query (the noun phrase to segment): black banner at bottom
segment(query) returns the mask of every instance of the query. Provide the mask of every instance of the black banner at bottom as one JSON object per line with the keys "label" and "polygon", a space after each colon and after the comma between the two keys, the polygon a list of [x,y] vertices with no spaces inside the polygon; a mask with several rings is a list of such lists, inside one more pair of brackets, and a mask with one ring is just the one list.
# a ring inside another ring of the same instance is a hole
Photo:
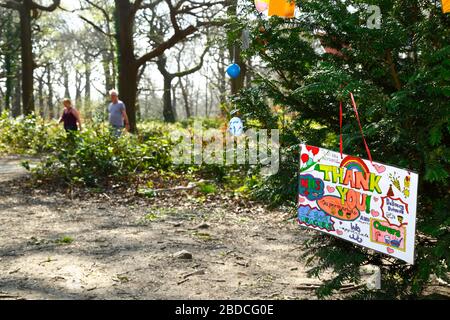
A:
{"label": "black banner at bottom", "polygon": [[389,310],[389,317],[396,319],[404,315],[406,309],[412,312],[426,308],[431,308],[436,311],[441,308],[448,308],[448,301],[304,301],[284,301],[279,300],[275,301],[0,301],[0,308],[7,314],[11,313],[16,318],[28,314],[35,317],[41,316],[46,319],[54,317],[60,319],[67,316],[76,318],[87,319],[97,315],[101,316],[112,315],[116,318],[133,319],[137,318],[142,319],[182,320],[201,319],[258,319],[271,320],[307,318],[311,314],[354,314],[358,310],[366,311],[371,310]]}

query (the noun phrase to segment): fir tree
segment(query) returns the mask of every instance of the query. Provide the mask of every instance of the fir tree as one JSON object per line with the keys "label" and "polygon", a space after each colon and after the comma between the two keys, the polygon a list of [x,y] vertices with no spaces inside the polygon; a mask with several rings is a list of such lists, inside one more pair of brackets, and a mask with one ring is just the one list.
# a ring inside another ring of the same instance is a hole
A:
{"label": "fir tree", "polygon": [[[339,101],[345,101],[344,152],[367,158],[357,123],[350,104],[349,93],[353,92],[357,101],[366,136],[375,161],[410,169],[420,174],[417,215],[416,264],[410,265],[332,237],[318,233],[307,244],[308,249],[304,256],[312,266],[309,275],[316,276],[331,267],[338,275],[319,289],[318,294],[322,297],[330,295],[346,281],[359,281],[359,266],[370,264],[382,267],[382,290],[375,292],[364,290],[359,292],[358,298],[416,298],[421,296],[431,276],[435,275],[447,281],[450,263],[450,194],[449,190],[450,158],[450,14],[443,14],[439,2],[432,0],[378,0],[374,1],[318,0],[296,1],[302,15],[294,19],[285,20],[281,18],[259,19],[252,27],[252,47],[246,52],[247,58],[258,56],[262,63],[262,69],[252,86],[242,91],[235,99],[243,118],[259,122],[264,128],[281,128],[282,159],[280,172],[263,182],[255,194],[276,204],[289,203],[295,208],[298,171],[298,145],[303,142],[337,151],[339,146]],[[377,5],[381,10],[382,16],[380,29],[367,27],[374,14],[367,5]],[[270,107],[274,104],[282,107],[283,112],[277,113]],[[252,1],[248,1],[246,9],[255,12]],[[325,53],[318,52],[318,44],[327,49]],[[243,28],[249,24],[243,20]]]}

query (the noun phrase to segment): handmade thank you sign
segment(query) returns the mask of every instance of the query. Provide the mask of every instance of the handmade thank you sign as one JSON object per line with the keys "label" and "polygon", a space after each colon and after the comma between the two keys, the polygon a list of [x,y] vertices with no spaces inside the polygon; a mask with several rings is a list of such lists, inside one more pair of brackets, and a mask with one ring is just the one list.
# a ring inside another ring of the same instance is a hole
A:
{"label": "handmade thank you sign", "polygon": [[301,170],[299,187],[298,221],[300,225],[315,229],[397,258],[413,264],[415,239],[418,175],[409,171],[315,147],[302,145],[301,160]]}

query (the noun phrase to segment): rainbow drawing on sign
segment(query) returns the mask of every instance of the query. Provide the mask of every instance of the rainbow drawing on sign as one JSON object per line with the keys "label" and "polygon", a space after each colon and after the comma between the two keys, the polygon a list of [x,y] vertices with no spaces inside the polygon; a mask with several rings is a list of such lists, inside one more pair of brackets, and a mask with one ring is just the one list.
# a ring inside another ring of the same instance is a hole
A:
{"label": "rainbow drawing on sign", "polygon": [[350,156],[348,156],[342,161],[340,166],[345,168],[348,170],[353,170],[358,172],[369,173],[371,173],[369,169],[362,159],[356,157]]}

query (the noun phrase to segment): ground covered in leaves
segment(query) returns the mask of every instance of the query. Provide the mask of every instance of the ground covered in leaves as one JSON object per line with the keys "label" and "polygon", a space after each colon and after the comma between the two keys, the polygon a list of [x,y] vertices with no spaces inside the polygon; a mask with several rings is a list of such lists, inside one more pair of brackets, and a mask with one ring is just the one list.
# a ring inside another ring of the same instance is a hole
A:
{"label": "ground covered in leaves", "polygon": [[[239,299],[317,299],[314,291],[321,283],[321,279],[309,279],[306,274],[307,268],[301,258],[304,242],[313,232],[297,227],[292,210],[269,210],[262,204],[219,190],[209,194],[181,179],[175,179],[165,184],[163,180],[154,179],[157,192],[142,193],[118,187],[107,190],[66,189],[55,186],[37,187],[20,166],[22,158],[0,158],[0,299]],[[332,298],[343,298],[354,290],[350,283]],[[441,288],[439,293],[449,296],[448,288]]]}
{"label": "ground covered in leaves", "polygon": [[93,193],[35,188],[22,172],[7,171],[17,165],[17,160],[3,160],[0,182],[0,298],[25,299],[315,299],[313,289],[320,282],[306,277],[306,270],[300,260],[302,241],[308,236],[306,231],[301,231],[292,219],[292,212],[269,211],[262,205],[225,194],[203,195],[195,189],[162,192],[150,197],[135,196],[122,189]]}

